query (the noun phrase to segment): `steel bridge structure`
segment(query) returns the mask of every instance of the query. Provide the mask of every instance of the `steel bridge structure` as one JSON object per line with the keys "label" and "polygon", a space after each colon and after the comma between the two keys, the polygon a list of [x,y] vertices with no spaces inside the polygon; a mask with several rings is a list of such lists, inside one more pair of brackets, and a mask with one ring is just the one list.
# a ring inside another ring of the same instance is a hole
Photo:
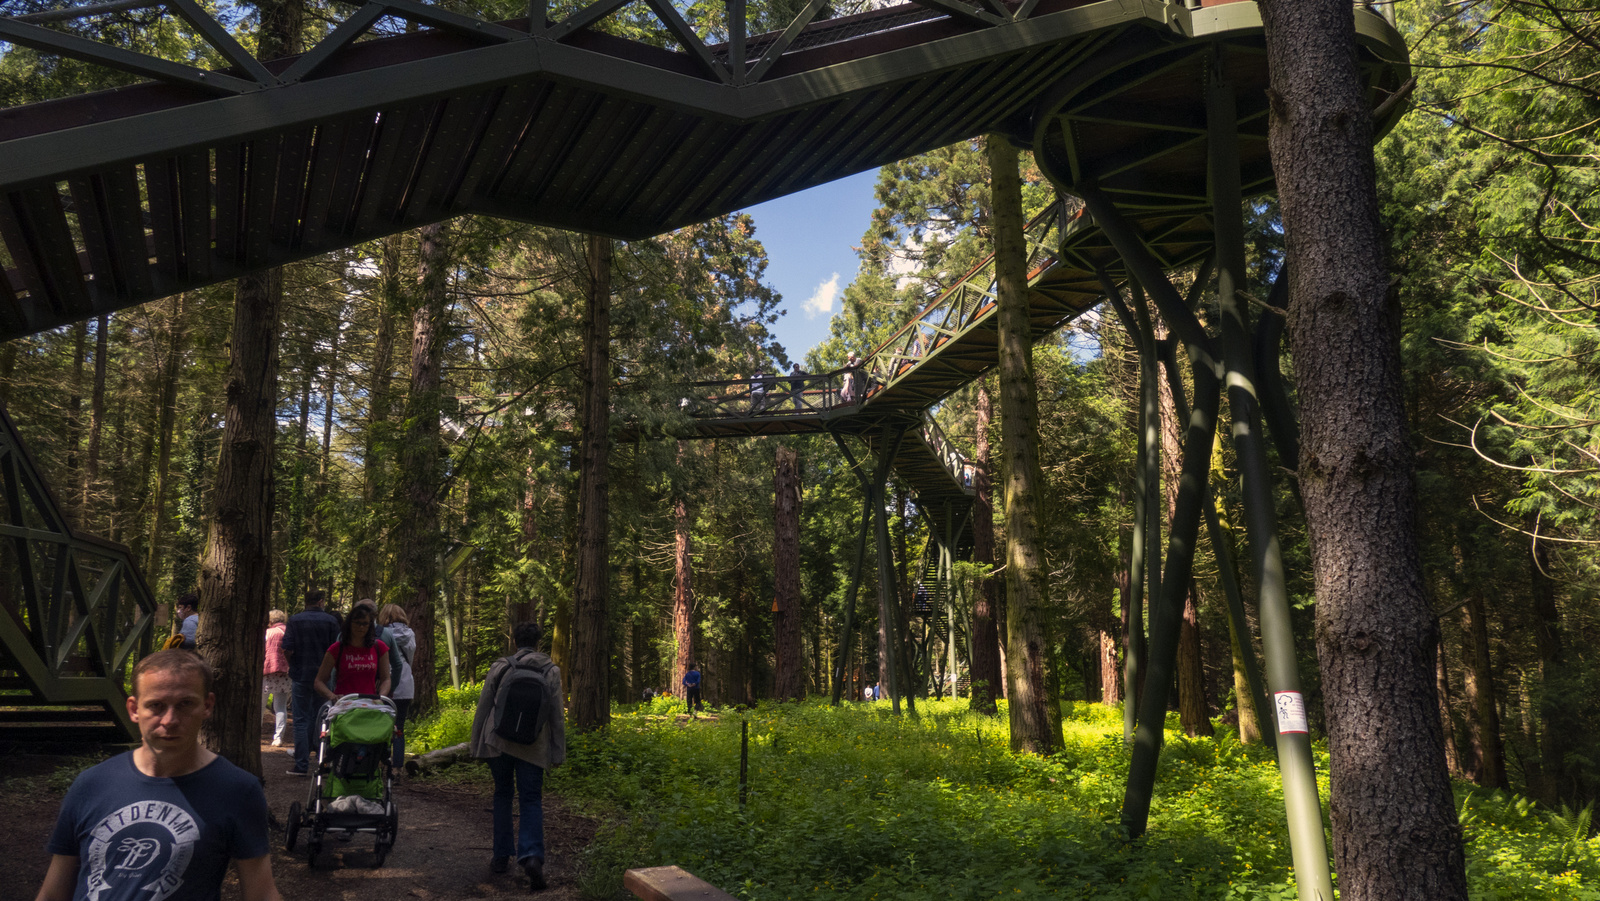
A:
{"label": "steel bridge structure", "polygon": [[[825,20],[826,0],[811,0],[783,29],[752,34],[744,0],[690,7],[670,0],[529,0],[524,17],[496,22],[420,0],[328,0],[335,19],[311,26],[302,54],[262,60],[195,0],[64,0],[0,18],[0,58],[75,59],[109,88],[50,100],[0,97],[0,339],[36,332],[448,218],[474,213],[636,240],[982,134],[1000,134],[1031,153],[1047,178],[1087,210],[1034,226],[1029,300],[1036,337],[1104,299],[1117,308],[1149,364],[1157,354],[1186,351],[1195,377],[1192,407],[1186,398],[1185,472],[1208,460],[1221,385],[1228,385],[1240,458],[1256,459],[1264,414],[1277,441],[1292,441],[1293,417],[1277,397],[1271,304],[1259,327],[1233,286],[1243,283],[1242,201],[1274,190],[1268,147],[1267,65],[1260,13],[1249,0],[918,0]],[[858,469],[871,504],[893,466],[915,487],[924,509],[947,509],[940,530],[951,547],[967,492],[947,450],[922,432],[923,410],[995,364],[994,278],[978,270],[936,301],[866,363],[871,392],[851,405],[838,404],[837,373],[766,391],[752,410],[748,384],[685,392],[682,435],[833,432]],[[110,565],[90,589],[80,566],[6,573],[5,660],[36,695],[48,695],[79,636],[108,684],[150,623],[112,595],[139,580]],[[1185,576],[1205,480],[1183,480],[1165,574],[1150,567],[1150,650],[1144,697],[1151,702],[1128,727],[1135,750],[1123,820],[1131,835],[1144,831],[1177,630],[1170,592]],[[1278,734],[1300,894],[1332,896],[1306,736]],[[1357,60],[1380,135],[1400,114],[1410,68],[1404,40],[1380,11],[1353,5]],[[1292,637],[1271,573],[1282,562],[1256,559],[1267,679],[1274,694],[1298,693]],[[1223,338],[1206,333],[1167,275],[1202,258],[1200,288],[1214,268]],[[62,525],[35,529],[14,513],[2,533],[17,560],[80,540]],[[1152,299],[1175,334],[1164,346],[1151,334],[1144,304],[1125,304],[1123,292]],[[169,39],[100,26],[136,11]],[[1247,493],[1266,490],[1267,469],[1246,469]],[[1251,545],[1272,541],[1270,515],[1260,532],[1252,519]],[[867,443],[859,456],[841,439],[853,433]],[[1143,517],[1135,541],[1161,534]],[[1154,364],[1142,368],[1147,408]],[[164,57],[151,47],[197,47]],[[1142,481],[1140,510],[1155,489]],[[1147,466],[1155,443],[1140,442]]]}

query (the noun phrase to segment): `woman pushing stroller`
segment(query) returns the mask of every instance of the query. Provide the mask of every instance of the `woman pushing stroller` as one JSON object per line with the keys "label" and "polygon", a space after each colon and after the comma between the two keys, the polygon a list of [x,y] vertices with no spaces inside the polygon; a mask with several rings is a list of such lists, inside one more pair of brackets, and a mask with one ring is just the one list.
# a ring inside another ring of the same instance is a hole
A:
{"label": "woman pushing stroller", "polygon": [[360,694],[389,696],[391,673],[387,645],[377,638],[377,607],[371,600],[362,600],[355,604],[343,622],[339,640],[327,650],[316,677],[315,688],[320,696],[331,702],[341,695]]}

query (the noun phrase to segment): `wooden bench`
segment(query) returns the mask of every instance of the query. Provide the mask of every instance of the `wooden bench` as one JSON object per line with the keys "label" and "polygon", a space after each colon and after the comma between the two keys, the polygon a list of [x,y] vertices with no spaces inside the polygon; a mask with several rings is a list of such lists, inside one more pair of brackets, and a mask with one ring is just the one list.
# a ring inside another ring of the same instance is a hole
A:
{"label": "wooden bench", "polygon": [[737,901],[733,896],[711,885],[677,866],[629,869],[624,874],[623,886],[642,901]]}

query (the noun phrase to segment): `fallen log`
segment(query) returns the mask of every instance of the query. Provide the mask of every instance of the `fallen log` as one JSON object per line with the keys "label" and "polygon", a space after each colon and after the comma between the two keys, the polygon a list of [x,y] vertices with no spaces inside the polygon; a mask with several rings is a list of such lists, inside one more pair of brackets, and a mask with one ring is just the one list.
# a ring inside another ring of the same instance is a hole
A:
{"label": "fallen log", "polygon": [[415,776],[426,771],[446,767],[464,760],[470,760],[470,743],[463,743],[411,757],[404,762],[404,770],[407,776]]}

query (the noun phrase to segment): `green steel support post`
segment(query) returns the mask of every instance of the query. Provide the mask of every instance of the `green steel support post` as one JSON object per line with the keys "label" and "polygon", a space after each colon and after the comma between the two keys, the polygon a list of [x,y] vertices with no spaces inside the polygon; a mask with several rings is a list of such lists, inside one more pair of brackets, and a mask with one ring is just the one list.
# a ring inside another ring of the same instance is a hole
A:
{"label": "green steel support post", "polygon": [[853,565],[846,595],[846,608],[832,699],[832,706],[839,706],[848,671],[850,652],[853,644],[856,605],[859,587],[864,566],[866,537],[871,523],[871,491],[872,479],[864,472],[839,433],[832,433],[848,463],[862,484],[864,492],[860,522],[858,530]]}
{"label": "green steel support post", "polygon": [[[1271,715],[1267,706],[1261,671],[1252,642],[1237,576],[1237,564],[1231,546],[1225,539],[1216,512],[1214,500],[1208,485],[1204,497],[1202,512],[1208,535],[1218,562],[1220,579],[1224,591],[1230,626],[1239,638],[1241,658],[1246,672],[1246,678],[1258,715],[1265,722]],[[1178,416],[1187,422],[1190,414],[1181,379],[1176,372],[1175,348],[1169,341],[1163,348],[1163,359],[1168,365],[1168,378]]]}
{"label": "green steel support post", "polygon": [[901,666],[905,656],[904,649],[898,646],[907,639],[898,615],[899,604],[894,594],[895,581],[889,536],[885,487],[890,466],[905,433],[904,429],[885,425],[880,444],[880,452],[874,475],[874,488],[869,496],[872,500],[876,534],[881,627],[887,631],[888,639],[885,643],[890,659],[882,662],[887,670],[893,713],[898,716],[903,688]]}
{"label": "green steel support post", "polygon": [[1150,484],[1149,449],[1152,440],[1159,441],[1159,423],[1151,424],[1153,366],[1147,364],[1147,358],[1153,359],[1148,317],[1135,317],[1113,285],[1107,285],[1107,296],[1130,339],[1139,358],[1141,407],[1139,412],[1135,475],[1134,515],[1127,582],[1129,616],[1124,651],[1123,684],[1124,743],[1134,741],[1137,719],[1138,699],[1144,675],[1145,660],[1141,649],[1144,637],[1144,609],[1147,563]]}
{"label": "green steel support post", "polygon": [[1150,640],[1144,693],[1140,701],[1133,751],[1122,812],[1122,826],[1129,839],[1143,834],[1147,826],[1160,752],[1164,741],[1165,714],[1176,673],[1176,662],[1185,595],[1189,584],[1204,499],[1208,491],[1210,460],[1220,400],[1220,382],[1211,367],[1194,365],[1195,405],[1189,416],[1183,444],[1182,465],[1161,586],[1162,593],[1150,613]]}
{"label": "green steel support post", "polygon": [[1161,480],[1162,434],[1160,418],[1158,354],[1153,324],[1148,313],[1142,286],[1135,280],[1130,280],[1133,313],[1141,331],[1141,422],[1144,432],[1143,451],[1145,516],[1144,527],[1145,596],[1154,616],[1154,606],[1162,597],[1162,526],[1165,516]]}
{"label": "green steel support post", "polygon": [[1218,47],[1207,83],[1208,167],[1218,258],[1218,298],[1235,448],[1242,476],[1247,529],[1260,593],[1260,618],[1268,682],[1273,695],[1278,752],[1295,875],[1300,897],[1306,901],[1333,901],[1329,859],[1296,659],[1281,549],[1276,533],[1275,510],[1257,402],[1248,310],[1237,294],[1246,276],[1234,89],[1222,78],[1222,55]]}
{"label": "green steel support post", "polygon": [[939,587],[945,602],[945,612],[947,623],[946,650],[947,666],[946,670],[952,701],[957,697],[957,672],[958,662],[956,648],[957,622],[952,586],[952,577],[955,542],[957,538],[953,512],[950,504],[947,500],[944,505],[945,534],[939,546],[940,558]]}

